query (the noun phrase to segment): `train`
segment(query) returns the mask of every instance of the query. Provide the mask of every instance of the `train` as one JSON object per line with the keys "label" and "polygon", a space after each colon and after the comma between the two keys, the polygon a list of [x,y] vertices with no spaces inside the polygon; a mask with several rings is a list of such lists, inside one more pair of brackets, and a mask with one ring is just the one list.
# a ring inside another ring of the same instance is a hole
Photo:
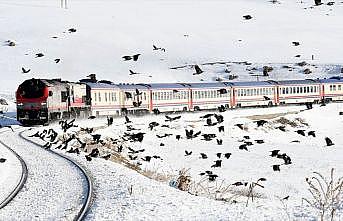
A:
{"label": "train", "polygon": [[219,108],[226,109],[261,106],[265,107],[292,104],[308,104],[335,101],[343,101],[343,77],[339,76],[321,79],[289,80],[274,81],[276,80],[261,81],[239,82],[161,83],[152,83],[130,84],[123,83],[117,84],[106,80],[98,81],[93,75],[91,79],[83,79],[78,82],[71,82],[58,79],[29,79],[20,84],[16,92],[17,120],[23,124],[47,124],[52,120],[70,117],[109,116],[118,116],[130,114],[154,113],[184,111],[194,111],[207,110]]}

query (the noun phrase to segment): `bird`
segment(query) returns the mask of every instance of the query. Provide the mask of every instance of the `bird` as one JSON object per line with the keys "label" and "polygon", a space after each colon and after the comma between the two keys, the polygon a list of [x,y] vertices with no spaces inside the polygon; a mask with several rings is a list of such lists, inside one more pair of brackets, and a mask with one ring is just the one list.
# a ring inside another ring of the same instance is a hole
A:
{"label": "bird", "polygon": [[272,165],[273,171],[280,171],[280,165]]}
{"label": "bird", "polygon": [[285,128],[285,126],[279,126],[275,128],[278,129],[284,132],[286,131]]}
{"label": "bird", "polygon": [[75,33],[77,30],[75,28],[72,28],[68,29],[69,33]]}
{"label": "bird", "polygon": [[243,126],[243,124],[235,124],[235,126],[236,126],[242,130],[244,129]]}
{"label": "bird", "polygon": [[208,158],[206,154],[204,153],[200,153],[202,159],[207,159]]}
{"label": "bird", "polygon": [[99,134],[90,135],[93,137],[93,141],[97,143],[99,143],[101,136],[100,134]]}
{"label": "bird", "polygon": [[151,130],[155,127],[159,126],[159,123],[155,122],[150,122],[149,125],[149,129]]}
{"label": "bird", "polygon": [[125,61],[131,60],[136,61],[138,60],[138,57],[142,54],[134,54],[136,55],[128,56],[124,56],[122,57],[124,60]]}
{"label": "bird", "polygon": [[155,46],[154,44],[153,46],[153,50],[160,50],[164,52],[165,52],[165,48]]}
{"label": "bird", "polygon": [[251,15],[245,15],[242,17],[246,20],[248,20],[252,19],[252,16]]}
{"label": "bird", "polygon": [[299,43],[300,42],[294,41],[291,43],[295,46],[299,46],[301,44]]}
{"label": "bird", "polygon": [[176,135],[176,139],[179,140],[180,140],[181,136],[182,135]]}
{"label": "bird", "polygon": [[232,154],[233,153],[225,153],[224,156],[226,159],[229,159]]}
{"label": "bird", "polygon": [[209,174],[208,177],[209,177],[209,181],[215,181],[215,179],[219,176],[215,174]]}
{"label": "bird", "polygon": [[42,53],[37,53],[36,55],[36,59],[38,57],[43,57],[45,55]]}
{"label": "bird", "polygon": [[165,144],[164,143],[160,143],[160,146],[165,146]]}
{"label": "bird", "polygon": [[85,156],[85,157],[87,161],[91,161],[92,159],[90,156],[86,155]]}
{"label": "bird", "polygon": [[0,158],[0,163],[4,163],[7,159],[3,158]]}
{"label": "bird", "polygon": [[247,146],[247,144],[243,144],[239,146],[240,151],[241,150],[245,150],[248,151]]}
{"label": "bird", "polygon": [[299,130],[295,131],[295,132],[303,136],[305,136],[305,132],[304,131],[306,130]]}
{"label": "bird", "polygon": [[146,156],[143,158],[141,158],[143,161],[150,162],[152,157],[150,156]]}
{"label": "bird", "polygon": [[244,182],[244,183],[240,181],[236,182],[230,185],[238,186],[242,186],[242,185],[246,186],[247,184],[247,182]]}
{"label": "bird", "polygon": [[220,94],[226,94],[227,92],[228,91],[224,88],[217,90]]}
{"label": "bird", "polygon": [[129,70],[130,74],[128,75],[137,75],[142,73],[135,72],[131,70]]}
{"label": "bird", "polygon": [[137,156],[135,156],[129,155],[130,160],[135,160],[139,157]]}
{"label": "bird", "polygon": [[272,157],[276,157],[278,154],[280,150],[274,150],[270,151],[271,153],[270,157],[271,156]]}
{"label": "bird", "polygon": [[218,128],[219,132],[224,132],[224,126],[219,126]]}
{"label": "bird", "polygon": [[257,121],[256,122],[258,127],[263,126],[264,126],[265,122],[266,123],[268,122],[265,120],[259,120]]}
{"label": "bird", "polygon": [[128,99],[132,98],[132,94],[129,92],[125,92],[125,95],[127,99]]}
{"label": "bird", "polygon": [[108,154],[100,157],[103,158],[106,160],[110,159],[111,155],[112,154]]}
{"label": "bird", "polygon": [[327,146],[331,146],[334,145],[334,144],[330,138],[326,137],[325,138],[325,139]]}
{"label": "bird", "polygon": [[250,139],[250,136],[246,135],[242,137],[245,139]]}
{"label": "bird", "polygon": [[216,153],[216,156],[219,158],[221,158],[221,154],[223,153]]}
{"label": "bird", "polygon": [[260,144],[264,143],[264,140],[255,140],[256,143]]}
{"label": "bird", "polygon": [[308,136],[311,136],[316,137],[315,132],[316,131],[309,131],[308,134]]}
{"label": "bird", "polygon": [[132,120],[131,122],[128,116],[125,116],[125,124],[130,123],[132,123]]}
{"label": "bird", "polygon": [[55,63],[59,63],[61,59],[57,58],[58,59],[54,59]]}
{"label": "bird", "polygon": [[27,71],[23,66],[22,68],[22,72],[24,73],[28,73],[32,70],[31,69],[27,69]]}
{"label": "bird", "polygon": [[289,195],[285,197],[280,200],[288,200],[290,196]]}
{"label": "bird", "polygon": [[203,73],[203,72],[198,65],[194,65],[195,73],[192,74],[194,75],[198,75],[202,73]]}
{"label": "bird", "polygon": [[188,156],[192,154],[192,151],[189,151],[185,150],[185,156]]}
{"label": "bird", "polygon": [[172,117],[171,117],[167,115],[164,117],[168,118],[164,121],[166,122],[170,121],[171,122],[177,120],[181,118],[181,114],[180,116]]}
{"label": "bird", "polygon": [[223,141],[222,139],[216,139],[218,145],[222,145]]}
{"label": "bird", "polygon": [[133,102],[133,106],[136,107],[140,107],[142,103],[142,101],[136,101],[138,102],[134,101]]}
{"label": "bird", "polygon": [[93,116],[89,116],[88,119],[95,119],[97,117]]}

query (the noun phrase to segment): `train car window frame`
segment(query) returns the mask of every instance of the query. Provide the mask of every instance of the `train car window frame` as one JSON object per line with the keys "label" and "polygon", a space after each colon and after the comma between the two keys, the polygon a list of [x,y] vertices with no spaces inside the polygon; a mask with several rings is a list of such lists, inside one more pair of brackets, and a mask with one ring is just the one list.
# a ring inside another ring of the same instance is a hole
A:
{"label": "train car window frame", "polygon": [[101,101],[101,92],[98,93],[98,99],[100,103]]}

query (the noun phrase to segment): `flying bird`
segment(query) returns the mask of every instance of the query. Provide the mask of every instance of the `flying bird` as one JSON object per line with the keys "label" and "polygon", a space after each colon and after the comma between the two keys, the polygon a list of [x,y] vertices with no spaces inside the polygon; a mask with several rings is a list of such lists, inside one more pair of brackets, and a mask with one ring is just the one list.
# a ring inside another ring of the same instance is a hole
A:
{"label": "flying bird", "polygon": [[242,17],[246,20],[248,20],[252,19],[252,16],[251,15],[245,15]]}
{"label": "flying bird", "polygon": [[59,63],[61,59],[57,58],[58,59],[54,59],[55,63]]}
{"label": "flying bird", "polygon": [[27,69],[27,71],[23,66],[22,68],[22,72],[24,73],[28,73],[32,70],[31,69]]}
{"label": "flying bird", "polygon": [[203,73],[203,72],[198,65],[194,65],[195,73],[192,74],[194,75],[198,75],[202,73]]}
{"label": "flying bird", "polygon": [[43,57],[45,55],[42,53],[37,53],[36,55],[36,59],[38,57]]}
{"label": "flying bird", "polygon": [[192,154],[192,151],[189,151],[185,150],[185,156],[188,156]]}

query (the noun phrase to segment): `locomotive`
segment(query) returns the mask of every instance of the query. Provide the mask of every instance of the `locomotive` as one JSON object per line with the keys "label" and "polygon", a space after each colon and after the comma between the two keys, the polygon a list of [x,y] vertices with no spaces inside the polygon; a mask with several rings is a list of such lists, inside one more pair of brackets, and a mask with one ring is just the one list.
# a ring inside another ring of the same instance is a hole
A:
{"label": "locomotive", "polygon": [[109,81],[97,81],[94,76],[90,79],[84,79],[79,82],[70,82],[59,79],[29,79],[20,84],[16,92],[17,106],[17,120],[23,124],[48,124],[51,120],[69,117],[106,116],[111,116],[141,113],[152,113],[182,111],[195,111],[213,109],[220,107],[225,109],[258,106],[271,106],[291,104],[316,103],[323,101],[343,101],[343,77],[334,77],[327,79],[315,79],[297,80],[246,82],[176,83],[125,84],[115,84]]}

